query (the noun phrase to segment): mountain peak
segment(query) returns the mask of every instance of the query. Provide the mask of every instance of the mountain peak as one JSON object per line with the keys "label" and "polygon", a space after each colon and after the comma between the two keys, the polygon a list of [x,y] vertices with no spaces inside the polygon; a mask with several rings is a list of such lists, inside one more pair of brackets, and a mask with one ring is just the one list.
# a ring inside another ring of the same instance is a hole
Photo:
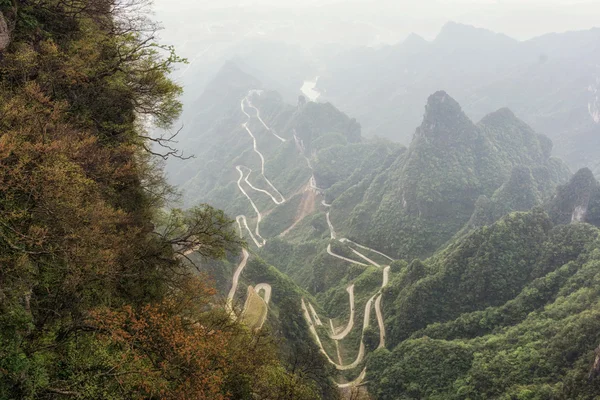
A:
{"label": "mountain peak", "polygon": [[439,90],[428,97],[428,102],[427,106],[438,104],[443,104],[447,102],[448,100],[449,104],[457,107],[460,108],[460,105],[453,99],[443,90]]}
{"label": "mountain peak", "polygon": [[596,180],[593,173],[589,168],[585,167],[580,169],[573,175],[572,182],[577,182],[582,183],[586,185],[592,184],[597,181]]}
{"label": "mountain peak", "polygon": [[455,100],[444,91],[438,91],[429,96],[425,109],[424,123],[425,122],[431,119],[438,119],[439,116],[450,116],[456,114],[463,114],[462,109],[458,102]]}
{"label": "mountain peak", "polygon": [[443,26],[434,42],[446,45],[453,44],[456,46],[465,47],[469,47],[475,45],[479,45],[483,42],[495,41],[502,42],[512,42],[516,43],[517,41],[503,34],[496,33],[492,31],[485,29],[452,21],[449,21]]}
{"label": "mountain peak", "polygon": [[421,125],[417,132],[417,136],[422,136],[434,138],[448,138],[452,136],[467,134],[468,136],[477,130],[471,121],[464,113],[458,102],[442,90],[434,93],[430,96],[425,107],[425,114]]}
{"label": "mountain peak", "polygon": [[215,80],[225,79],[244,80],[249,80],[256,81],[256,79],[244,71],[238,62],[232,59],[226,61],[216,75]]}
{"label": "mountain peak", "polygon": [[589,168],[582,168],[576,172],[568,183],[558,188],[557,193],[551,202],[549,208],[555,223],[564,224],[580,222],[587,222],[599,226],[600,224],[600,185]]}
{"label": "mountain peak", "polygon": [[438,139],[447,144],[448,141],[454,141],[460,137],[459,142],[466,138],[473,139],[477,134],[477,129],[471,120],[466,115],[460,106],[460,104],[444,91],[441,90],[428,97],[423,121],[415,133],[414,139],[423,138],[433,139],[437,141]]}
{"label": "mountain peak", "polygon": [[497,110],[488,114],[482,118],[478,125],[483,126],[499,127],[503,127],[509,124],[525,124],[508,108],[504,107]]}
{"label": "mountain peak", "polygon": [[535,132],[532,128],[519,118],[508,108],[502,108],[485,116],[476,126],[481,128],[489,135],[496,137],[496,141],[501,141],[506,144],[511,142],[515,147],[526,147],[530,149],[530,156],[537,155],[535,156],[545,160],[551,157],[553,145],[552,141],[546,136]]}
{"label": "mountain peak", "polygon": [[435,40],[437,41],[447,39],[464,39],[467,35],[471,35],[474,33],[478,33],[478,31],[483,31],[489,33],[493,33],[484,29],[479,29],[473,26],[459,23],[452,21],[450,21],[443,25]]}
{"label": "mountain peak", "polygon": [[[205,92],[209,92],[211,96],[217,96],[222,97],[228,90],[241,91],[252,89],[258,89],[262,87],[262,85],[259,80],[245,72],[235,60],[227,60],[212,80],[207,84]],[[223,88],[227,88],[226,92]]]}
{"label": "mountain peak", "polygon": [[415,33],[410,33],[402,43],[402,47],[414,48],[418,48],[423,47],[423,46],[428,44],[429,42],[421,36]]}

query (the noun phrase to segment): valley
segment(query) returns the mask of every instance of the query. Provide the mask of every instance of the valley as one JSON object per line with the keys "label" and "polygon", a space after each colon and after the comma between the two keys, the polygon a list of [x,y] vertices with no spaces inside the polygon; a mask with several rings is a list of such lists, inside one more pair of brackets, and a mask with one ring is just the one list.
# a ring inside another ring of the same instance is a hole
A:
{"label": "valley", "polygon": [[[272,329],[300,318],[306,337],[333,370],[333,385],[343,392],[360,388],[376,398],[393,399],[410,376],[390,382],[383,380],[398,365],[397,352],[411,352],[412,346],[448,346],[438,331],[492,307],[506,307],[527,297],[530,286],[555,275],[580,247],[551,266],[542,264],[544,249],[554,240],[573,240],[581,230],[581,245],[590,246],[597,238],[597,228],[586,228],[596,221],[600,211],[595,179],[573,177],[564,163],[551,156],[552,142],[523,123],[509,109],[500,109],[474,124],[446,92],[436,92],[428,98],[423,119],[409,148],[383,140],[362,138],[359,124],[327,103],[300,102],[295,106],[286,104],[276,92],[266,90],[241,71],[229,66],[226,72],[242,89],[224,91],[221,114],[205,119],[207,155],[227,154],[224,163],[229,169],[214,175],[203,169],[184,185],[191,187],[200,176],[210,177],[200,200],[221,206],[235,218],[239,234],[248,240],[249,249],[232,259],[233,279],[223,276],[223,286],[230,282],[227,304],[256,329]],[[456,354],[468,365],[473,365],[470,339],[460,337],[461,343]],[[286,284],[274,275],[256,275],[257,262],[269,264],[289,280]],[[283,292],[294,288],[296,302],[281,314]],[[582,191],[574,199],[562,202],[557,186],[567,192]],[[556,291],[550,291],[543,303],[536,303],[536,309],[552,304]],[[472,373],[462,368],[454,369],[451,375]],[[491,244],[498,240],[513,244],[509,247]],[[511,320],[516,330],[523,318]],[[248,287],[245,301],[239,287]],[[425,336],[438,339],[423,343]],[[513,261],[496,263],[495,258]],[[571,183],[576,178],[587,183]],[[431,384],[422,382],[425,391]],[[221,135],[210,136],[213,129]],[[422,358],[429,353],[417,351]]]}
{"label": "valley", "polygon": [[[253,191],[263,193],[270,197],[275,206],[281,205],[287,201],[265,175],[265,158],[258,148],[256,136],[248,126],[253,117],[246,111],[246,105],[255,111],[255,118],[259,120],[265,130],[283,143],[287,141],[275,133],[260,116],[260,110],[250,102],[253,97],[260,97],[262,91],[256,90],[250,90],[240,103],[241,112],[248,118],[242,123],[242,127],[252,139],[254,153],[259,156],[261,168],[261,177],[269,186],[272,192],[255,187],[249,180],[252,170],[242,165],[235,166],[239,176],[237,183],[239,190],[248,200],[256,214],[254,234],[248,224],[248,218],[244,215],[237,215],[236,220],[241,238],[244,236],[244,228],[258,249],[266,245],[267,241],[260,234],[260,224],[262,220],[262,215],[257,206],[248,193],[242,186],[242,179]],[[319,317],[312,304],[306,303],[304,297],[301,302],[304,317],[316,342],[327,359],[335,368],[341,371],[352,370],[362,364],[365,356],[365,348],[362,338],[359,347],[359,352],[355,360],[349,364],[339,364],[332,360],[321,343],[318,332],[312,325],[323,326]],[[374,305],[379,330],[380,341],[378,348],[385,347],[385,327],[381,309],[381,299],[382,295],[379,291],[366,302],[362,328],[362,333],[369,327],[371,311]],[[390,266],[383,267],[360,252],[350,247],[349,250],[368,264],[333,253],[330,243],[327,247],[327,253],[332,256],[344,261],[363,266],[371,265],[382,270],[383,274],[381,290],[385,287],[389,281]],[[343,340],[352,330],[354,326],[354,311],[355,307],[354,290],[354,284],[347,288],[349,295],[350,318],[345,329],[336,334],[332,319],[328,320],[332,328],[328,338],[334,340],[339,356],[339,341]],[[242,258],[234,272],[231,288],[227,297],[227,311],[233,315],[233,301],[238,288],[239,279],[245,268],[250,254],[246,249],[242,249]],[[251,297],[263,290],[263,305],[267,311],[272,288],[268,283],[260,283],[253,287],[249,286],[245,305],[241,312],[242,317],[248,313],[251,301]],[[304,153],[305,149],[302,141],[298,139],[294,130],[294,137],[297,147],[306,161],[308,167],[312,171],[311,161]],[[346,238],[340,238],[339,243],[352,243],[362,249],[376,253],[392,261],[392,259],[382,253],[351,241]],[[340,387],[352,387],[361,384],[367,371],[364,367],[359,377],[350,384],[336,384]],[[283,236],[297,225],[308,214],[304,210],[294,222],[279,236]],[[311,175],[304,191],[309,190],[318,193],[314,174]],[[336,241],[336,234],[327,211],[326,216],[331,238]],[[268,316],[266,310],[253,325],[260,329]]]}

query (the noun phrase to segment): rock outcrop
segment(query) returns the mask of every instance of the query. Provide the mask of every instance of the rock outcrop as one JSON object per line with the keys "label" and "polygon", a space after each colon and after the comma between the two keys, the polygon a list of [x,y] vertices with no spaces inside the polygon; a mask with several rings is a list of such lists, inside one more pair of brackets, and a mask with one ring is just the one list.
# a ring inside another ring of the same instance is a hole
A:
{"label": "rock outcrop", "polygon": [[10,33],[7,22],[6,21],[1,11],[0,14],[0,51],[2,51],[7,47],[10,42]]}
{"label": "rock outcrop", "polygon": [[548,206],[548,210],[553,219],[554,223],[563,224],[586,222],[600,227],[600,184],[595,178],[592,172],[587,168],[583,168],[576,173],[568,183],[558,188],[557,193]]}

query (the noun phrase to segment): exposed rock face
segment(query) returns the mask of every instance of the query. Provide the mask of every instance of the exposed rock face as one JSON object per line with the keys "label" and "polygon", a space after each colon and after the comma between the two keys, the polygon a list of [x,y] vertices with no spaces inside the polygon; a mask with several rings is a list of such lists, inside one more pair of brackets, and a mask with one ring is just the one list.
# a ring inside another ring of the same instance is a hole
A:
{"label": "exposed rock face", "polygon": [[556,223],[564,224],[586,222],[598,226],[600,225],[600,185],[590,170],[585,168],[578,171],[572,178],[568,184],[559,187],[556,195],[550,203],[548,208],[551,215]]}
{"label": "exposed rock face", "polygon": [[591,93],[591,97],[588,103],[588,111],[591,117],[596,124],[600,124],[600,76],[595,78],[595,85],[590,85],[587,90]]}
{"label": "exposed rock face", "polygon": [[4,50],[8,45],[10,42],[10,33],[8,27],[8,26],[2,12],[0,12],[0,51]]}

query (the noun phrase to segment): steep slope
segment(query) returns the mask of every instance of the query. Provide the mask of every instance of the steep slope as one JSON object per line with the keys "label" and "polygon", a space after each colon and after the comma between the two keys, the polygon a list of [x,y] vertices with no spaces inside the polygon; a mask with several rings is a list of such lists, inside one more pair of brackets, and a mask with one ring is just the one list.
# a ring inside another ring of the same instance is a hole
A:
{"label": "steep slope", "polygon": [[590,170],[585,168],[578,171],[567,184],[559,187],[557,193],[549,203],[547,208],[555,223],[567,224],[577,222],[586,222],[600,227],[600,185]]}
{"label": "steep slope", "polygon": [[600,339],[597,315],[600,311],[596,281],[600,262],[599,246],[600,230],[589,223],[597,224],[596,210],[598,183],[588,169],[581,169],[542,206],[528,212],[512,212],[494,223],[489,222],[509,208],[526,208],[537,202],[537,191],[529,169],[515,168],[511,177],[484,206],[490,211],[478,224],[469,225],[470,231],[455,239],[446,247],[424,262],[416,260],[404,266],[385,292],[383,302],[392,350],[379,350],[368,359],[367,368],[370,393],[378,399],[415,398],[527,398],[533,395],[543,398],[592,398],[597,395],[596,370],[590,368],[594,363],[595,349]]}
{"label": "steep slope", "polygon": [[262,86],[260,82],[251,76],[246,74],[234,62],[227,62],[208,85],[202,94],[189,109],[193,110],[193,114],[189,111],[177,140],[180,147],[186,156],[195,156],[195,159],[184,161],[171,160],[167,165],[167,171],[170,181],[178,185],[183,185],[197,174],[202,174],[198,179],[198,191],[204,193],[212,188],[217,177],[215,171],[203,167],[208,157],[223,158],[228,155],[221,132],[236,129],[242,119],[238,114],[240,100],[252,89],[260,89]]}
{"label": "steep slope", "polygon": [[[231,312],[246,325],[252,318],[245,317],[253,311],[248,309],[250,293],[253,293],[258,303],[266,302],[264,319],[260,325],[263,334],[273,334],[281,351],[284,365],[289,366],[300,372],[298,378],[308,385],[315,385],[322,399],[337,399],[337,390],[330,377],[336,372],[327,362],[310,336],[308,327],[302,317],[301,306],[301,299],[309,297],[314,304],[312,297],[274,267],[268,264],[255,254],[242,251],[236,251],[223,260],[207,260],[198,254],[189,254],[190,260],[213,279],[217,288],[224,298],[228,292],[231,296]],[[232,275],[239,273],[236,286],[232,288]],[[264,294],[260,287],[268,287]]]}
{"label": "steep slope", "polygon": [[[0,3],[0,313],[0,399],[42,399],[75,398],[83,400],[177,399],[220,400],[231,398],[281,398],[290,393],[304,400],[336,397],[317,390],[317,374],[309,376],[292,366],[279,352],[273,338],[239,324],[216,302],[215,291],[204,274],[200,275],[184,260],[194,252],[206,259],[218,259],[241,244],[230,220],[220,211],[205,205],[185,210],[169,210],[173,188],[166,184],[157,158],[177,154],[167,140],[147,135],[150,123],[168,129],[182,110],[178,98],[182,88],[168,78],[179,59],[171,48],[157,43],[156,28],[143,1],[33,0]],[[306,348],[313,372],[324,364]]]}
{"label": "steep slope", "polygon": [[[314,204],[318,204],[309,193],[318,193],[311,160],[318,150],[354,143],[360,148],[360,125],[329,104],[299,102],[296,106],[287,105],[277,93],[261,90],[262,84],[239,69],[234,62],[228,62],[208,86],[195,106],[199,111],[182,133],[179,143],[195,159],[170,163],[168,170],[172,181],[184,189],[184,204],[203,202],[220,205],[231,215],[248,215],[251,219],[258,218],[256,210],[260,210],[260,218],[265,217],[265,228],[268,235],[273,236],[282,233],[297,221],[294,216],[303,217],[315,211]],[[356,166],[350,163],[345,173],[350,174]]]}
{"label": "steep slope", "polygon": [[393,164],[393,170],[385,171],[384,183],[379,183],[375,179],[373,188],[366,189],[366,193],[376,189],[378,202],[369,208],[359,207],[350,215],[349,237],[400,257],[420,257],[430,255],[464,226],[473,214],[477,198],[482,195],[489,197],[509,179],[513,168],[517,166],[530,168],[540,202],[550,196],[556,184],[564,182],[569,177],[568,169],[560,162],[550,158],[551,142],[546,138],[535,133],[508,110],[503,109],[487,116],[475,126],[462,111],[458,103],[444,92],[438,92],[429,97],[423,122],[417,130],[407,153],[400,156],[401,160]]}
{"label": "steep slope", "polygon": [[596,282],[600,261],[598,251],[599,229],[584,223],[554,226],[542,209],[530,212],[510,214],[491,226],[477,230],[456,242],[424,263],[416,261],[404,270],[384,294],[385,314],[389,316],[390,340],[396,346],[392,351],[380,350],[369,359],[367,376],[370,391],[377,399],[418,398],[526,398],[536,395],[540,398],[592,398],[597,395],[597,385],[588,381],[590,368],[594,360],[594,349],[600,340],[598,316],[600,309]]}
{"label": "steep slope", "polygon": [[529,167],[518,167],[513,168],[510,178],[495,192],[491,198],[483,195],[478,198],[475,204],[475,209],[469,221],[465,226],[458,234],[459,236],[465,233],[481,227],[491,225],[500,218],[509,213],[515,211],[527,211],[542,203],[542,198]]}

